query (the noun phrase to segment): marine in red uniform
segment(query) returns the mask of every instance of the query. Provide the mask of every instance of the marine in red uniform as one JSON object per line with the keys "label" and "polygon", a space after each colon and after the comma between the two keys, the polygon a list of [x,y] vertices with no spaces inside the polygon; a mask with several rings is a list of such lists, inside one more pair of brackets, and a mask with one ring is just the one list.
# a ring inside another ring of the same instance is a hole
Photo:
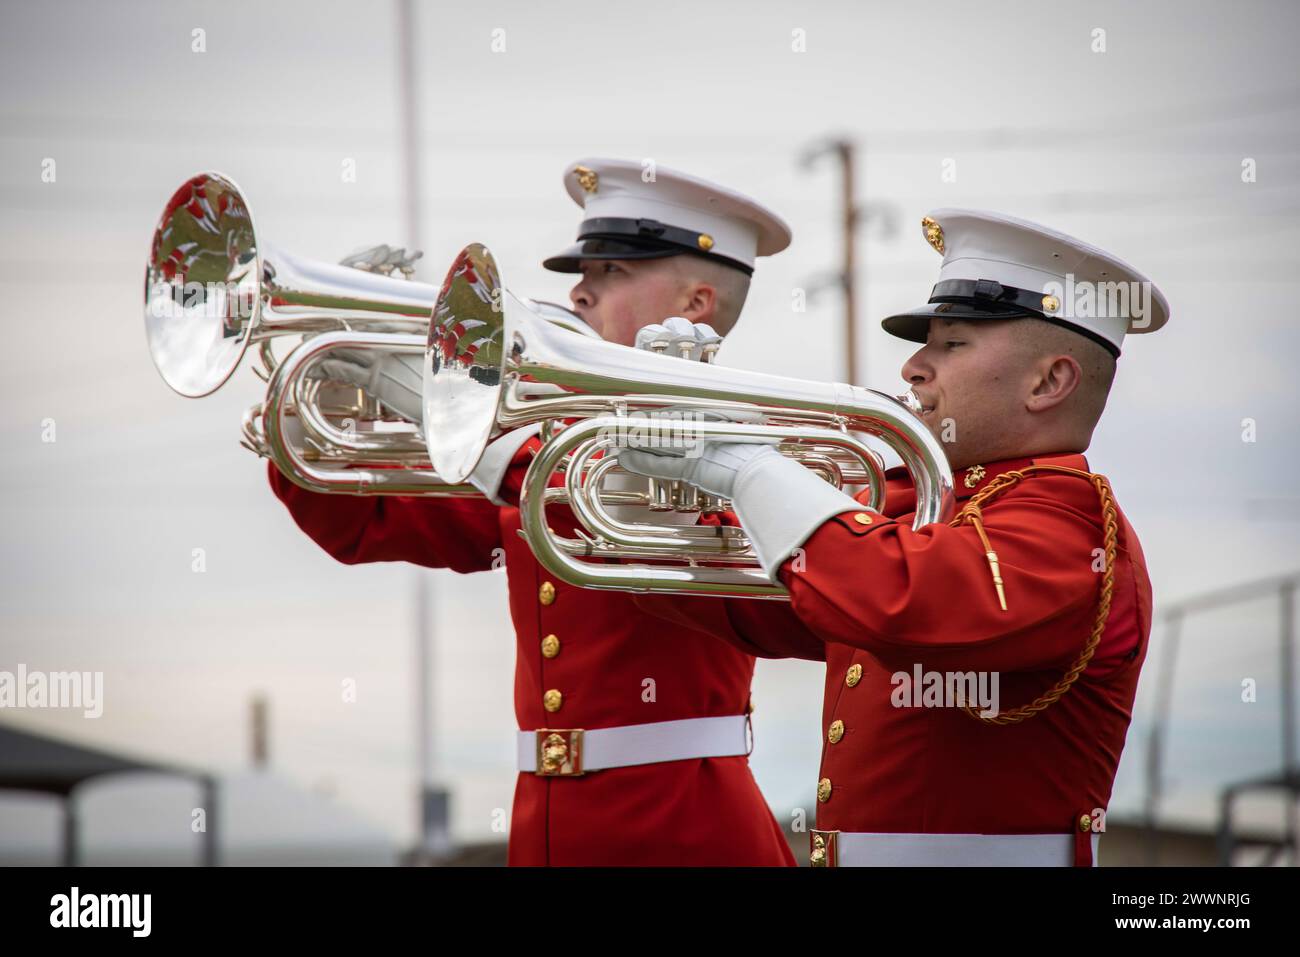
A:
{"label": "marine in red uniform", "polygon": [[[519,769],[510,833],[509,862],[514,865],[791,865],[795,860],[749,769],[748,705],[753,656],[638,611],[630,594],[577,589],[547,576],[519,535],[518,489],[539,440],[521,429],[496,441],[470,479],[488,498],[475,500],[323,495],[299,488],[272,468],[270,483],[302,529],[341,562],[405,561],[467,573],[492,569],[504,555],[511,615],[518,640],[515,682]],[[789,230],[779,218],[740,194],[660,167],[648,179],[641,164],[590,160],[571,166],[564,177],[570,194],[586,211],[577,245],[546,261],[547,268],[582,274],[571,295],[575,311],[607,340],[631,346],[642,327],[674,315],[727,332],[740,314],[755,257],[781,251],[789,242]],[[386,404],[414,420],[420,418],[418,369],[393,356],[367,367],[364,354],[330,362],[329,373],[369,389]],[[563,511],[555,510],[556,532],[572,534]]]}
{"label": "marine in red uniform", "polygon": [[[895,335],[925,343],[902,369],[954,468],[958,511],[953,521],[912,528],[916,492],[902,470],[891,470],[883,515],[844,494],[767,446],[712,442],[695,460],[625,449],[619,462],[630,470],[666,479],[684,479],[731,499],[765,567],[790,590],[789,605],[739,600],[642,598],[643,608],[717,636],[750,654],[826,660],[821,771],[810,861],[823,865],[1093,865],[1151,628],[1151,588],[1138,538],[1115,502],[1108,480],[1093,473],[1083,455],[1105,403],[1124,334],[1158,329],[1169,317],[1164,297],[1138,272],[1105,252],[1039,226],[992,214],[941,209],[924,220],[924,235],[946,258],[929,304],[883,323]],[[1095,298],[1112,296],[1105,283],[1123,283],[1130,296],[1121,306]]]}

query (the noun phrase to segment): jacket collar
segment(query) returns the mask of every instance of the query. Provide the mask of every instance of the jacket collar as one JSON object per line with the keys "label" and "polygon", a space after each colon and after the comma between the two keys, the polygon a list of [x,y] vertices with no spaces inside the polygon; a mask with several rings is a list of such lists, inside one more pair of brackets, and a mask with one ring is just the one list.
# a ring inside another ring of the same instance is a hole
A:
{"label": "jacket collar", "polygon": [[[1034,464],[1052,464],[1090,472],[1086,459],[1082,453],[1049,453],[1026,457],[1022,457],[975,465],[957,470],[953,473],[955,498],[960,501],[974,496],[1000,475]],[[898,467],[887,471],[887,478],[907,480],[906,469]]]}

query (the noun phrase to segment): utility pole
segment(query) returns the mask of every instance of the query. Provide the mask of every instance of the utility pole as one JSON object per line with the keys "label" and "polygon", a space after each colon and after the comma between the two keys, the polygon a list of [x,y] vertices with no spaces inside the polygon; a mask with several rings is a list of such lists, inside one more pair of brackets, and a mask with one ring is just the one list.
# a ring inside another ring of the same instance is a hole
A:
{"label": "utility pole", "polygon": [[420,223],[421,194],[420,185],[420,119],[414,45],[415,27],[415,13],[413,0],[397,0],[398,60],[400,94],[399,129],[402,138],[403,160],[403,184],[405,215],[405,240],[408,251],[420,249],[421,234]]}
{"label": "utility pole", "polygon": [[1279,596],[1280,640],[1281,718],[1282,780],[1289,784],[1289,798],[1286,804],[1285,839],[1290,850],[1292,866],[1300,865],[1300,801],[1296,788],[1300,778],[1300,764],[1297,760],[1296,737],[1296,699],[1295,620],[1297,582],[1293,579],[1281,585]]}
{"label": "utility pole", "polygon": [[[449,791],[437,783],[435,763],[433,672],[434,668],[432,628],[433,584],[429,571],[419,568],[414,581],[415,695],[419,823],[419,837],[409,862],[419,864],[434,864],[447,856],[451,849]],[[408,251],[419,250],[421,240],[421,130],[415,52],[417,28],[414,0],[396,0],[396,19],[398,54],[399,124],[402,143],[403,193],[405,216],[405,241]]]}
{"label": "utility pole", "polygon": [[848,139],[830,139],[807,149],[801,159],[801,167],[808,169],[823,156],[832,156],[837,160],[840,174],[841,238],[842,257],[840,271],[828,279],[824,278],[814,284],[814,292],[820,286],[837,285],[841,288],[843,307],[842,331],[843,337],[843,382],[857,383],[856,292],[855,288],[856,260],[856,229],[858,217],[854,173],[856,145]]}
{"label": "utility pole", "polygon": [[[867,245],[863,243],[860,250],[857,240],[859,226],[880,223],[880,235],[887,237],[893,233],[895,208],[887,203],[858,202],[859,188],[865,190],[865,180],[859,180],[857,170],[859,157],[865,157],[865,150],[848,138],[833,138],[810,147],[801,157],[801,166],[808,170],[822,156],[832,156],[836,160],[840,175],[841,264],[838,273],[813,281],[813,291],[826,286],[837,285],[841,289],[843,306],[842,332],[843,336],[843,382],[860,385],[858,359],[859,351],[857,321],[859,298],[857,283],[861,277],[865,285]],[[863,368],[869,367],[864,354]]]}
{"label": "utility pole", "polygon": [[844,316],[845,382],[855,384],[859,382],[857,370],[856,272],[857,268],[856,230],[858,219],[858,210],[855,189],[855,145],[846,139],[836,144],[836,151],[841,169],[841,215],[843,256],[841,266]]}
{"label": "utility pole", "polygon": [[431,622],[432,604],[431,598],[432,584],[428,570],[417,567],[415,581],[415,643],[416,701],[418,785],[420,838],[415,853],[415,864],[435,864],[449,855],[452,846],[450,834],[450,791],[437,782],[435,754],[433,675],[434,669]]}
{"label": "utility pole", "polygon": [[253,695],[251,703],[251,765],[258,770],[265,770],[269,763],[269,701],[267,695],[260,693]]}
{"label": "utility pole", "polygon": [[1183,614],[1181,610],[1170,613],[1167,619],[1166,640],[1161,658],[1157,681],[1152,723],[1149,730],[1146,769],[1145,823],[1146,827],[1146,862],[1148,866],[1158,865],[1160,852],[1159,807],[1163,794],[1163,768],[1165,735],[1170,718],[1171,702],[1180,639],[1182,632]]}

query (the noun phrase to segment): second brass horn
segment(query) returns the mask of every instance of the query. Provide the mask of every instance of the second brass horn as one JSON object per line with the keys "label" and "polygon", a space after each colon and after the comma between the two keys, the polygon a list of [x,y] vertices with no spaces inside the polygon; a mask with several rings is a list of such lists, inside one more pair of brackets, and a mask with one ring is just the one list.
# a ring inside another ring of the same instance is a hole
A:
{"label": "second brass horn", "polygon": [[[558,334],[503,286],[495,259],[484,246],[466,246],[452,265],[435,306],[426,354],[424,417],[431,462],[446,481],[460,481],[472,471],[490,440],[528,424],[583,420],[548,439],[530,467],[520,505],[524,536],[543,567],[564,580],[583,587],[770,598],[789,597],[758,566],[742,530],[707,527],[647,527],[614,521],[602,506],[597,481],[616,465],[596,455],[617,448],[619,430],[638,427],[643,418],[696,413],[716,421],[690,421],[688,434],[699,439],[744,435],[781,439],[780,450],[807,465],[839,472],[845,457],[859,465],[851,479],[871,486],[870,506],[883,507],[884,484],[873,452],[856,436],[872,434],[898,454],[917,486],[916,528],[950,517],[954,506],[951,472],[941,445],[911,408],[896,398],[864,388],[751,372],[664,356],[611,343]],[[545,505],[559,501],[569,504],[588,531],[579,539],[561,540],[547,527]],[[563,489],[549,488],[554,472],[566,471]],[[702,561],[749,567],[705,566]],[[661,564],[627,564],[641,558]]]}
{"label": "second brass horn", "polygon": [[195,174],[174,192],[155,227],[145,278],[145,321],[149,351],[162,377],[172,389],[188,397],[200,397],[217,390],[229,379],[250,345],[282,336],[340,330],[425,335],[437,287],[339,265],[301,259],[271,248],[258,235],[249,205],[239,187],[226,175],[212,171]]}
{"label": "second brass horn", "polygon": [[[410,279],[412,258],[382,246],[354,258],[358,267],[304,259],[270,247],[258,233],[247,197],[229,176],[209,170],[190,177],[170,196],[155,228],[145,271],[144,314],[149,351],[163,380],[179,394],[193,398],[209,395],[228,381],[252,344],[258,346],[259,374],[269,382],[264,401],[248,409],[243,421],[244,445],[272,460],[289,479],[311,491],[468,497],[480,495],[471,485],[444,483],[427,462],[427,449],[416,425],[382,409],[375,398],[349,384],[330,381],[319,372],[323,359],[361,352],[374,356],[422,356],[438,287]],[[557,306],[538,304],[549,321],[591,336],[577,316]],[[304,341],[280,360],[271,348],[274,339],[302,336]]]}

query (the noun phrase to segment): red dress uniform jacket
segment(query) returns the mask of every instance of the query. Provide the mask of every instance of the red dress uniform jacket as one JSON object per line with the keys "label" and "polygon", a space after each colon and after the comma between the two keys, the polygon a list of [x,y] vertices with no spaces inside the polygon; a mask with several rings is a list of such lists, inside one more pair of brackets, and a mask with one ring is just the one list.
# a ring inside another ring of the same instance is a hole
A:
{"label": "red dress uniform jacket", "polygon": [[[639,598],[642,608],[709,632],[756,656],[820,659],[827,663],[817,821],[820,830],[899,833],[1078,834],[1081,816],[1107,806],[1127,730],[1151,623],[1151,590],[1140,543],[1119,510],[1113,600],[1102,639],[1087,669],[1061,699],[1017,725],[986,725],[955,707],[894,706],[897,672],[999,672],[1001,712],[1029,702],[1057,682],[1077,657],[1091,634],[1101,583],[1103,521],[1097,493],[1087,480],[1059,473],[1032,473],[983,507],[983,526],[999,559],[1008,610],[1001,610],[983,546],[973,526],[932,525],[912,531],[915,491],[903,470],[890,470],[885,516],[866,512],[867,525],[848,511],[825,522],[778,572],[792,594],[789,605],[742,600]],[[1035,462],[1089,470],[1081,454],[1004,461],[956,475],[958,500],[968,499],[999,475]]]}
{"label": "red dress uniform jacket", "polygon": [[[296,487],[271,465],[270,483],[299,526],[328,553],[343,563],[404,561],[466,573],[497,568],[504,556],[511,614],[517,637],[515,704],[519,728],[600,728],[746,713],[754,664],[753,656],[642,612],[627,593],[579,589],[550,578],[519,535],[519,510],[480,500],[325,495]],[[753,778],[745,755],[670,762],[594,771],[580,777],[558,778],[521,773],[517,779],[508,854],[511,865],[794,865],[793,855]],[[536,437],[519,449],[499,492],[501,499],[516,504],[525,469],[539,445]],[[552,527],[571,533],[568,510],[553,509]],[[559,711],[547,712],[543,695],[552,689],[562,695]],[[654,680],[654,701],[646,701],[645,679]],[[549,658],[541,646],[549,635],[559,642],[548,642]]]}

